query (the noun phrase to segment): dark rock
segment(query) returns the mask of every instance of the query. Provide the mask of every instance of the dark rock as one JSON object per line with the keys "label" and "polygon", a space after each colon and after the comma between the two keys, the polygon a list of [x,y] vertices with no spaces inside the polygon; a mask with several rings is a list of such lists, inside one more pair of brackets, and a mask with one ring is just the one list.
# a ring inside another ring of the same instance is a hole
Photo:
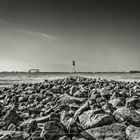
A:
{"label": "dark rock", "polygon": [[46,140],[55,140],[53,139],[57,140],[60,139],[58,138],[65,135],[65,132],[63,126],[58,122],[52,121],[48,121],[50,122],[46,122],[43,128],[43,130],[41,134],[41,138],[44,138]]}
{"label": "dark rock", "polygon": [[133,98],[129,98],[126,103],[126,106],[129,107],[133,107],[137,109],[140,109],[140,98],[134,97]]}
{"label": "dark rock", "polygon": [[31,120],[29,124],[29,131],[31,132],[35,132],[38,127],[37,122],[36,120]]}
{"label": "dark rock", "polygon": [[41,140],[40,134],[41,136],[41,131],[35,131],[34,134],[33,132],[31,136],[32,140]]}
{"label": "dark rock", "polygon": [[21,119],[19,115],[18,115],[14,109],[10,109],[12,110],[9,110],[3,119],[3,120],[6,124],[7,125],[11,124],[12,123],[16,125],[17,124],[21,121]]}

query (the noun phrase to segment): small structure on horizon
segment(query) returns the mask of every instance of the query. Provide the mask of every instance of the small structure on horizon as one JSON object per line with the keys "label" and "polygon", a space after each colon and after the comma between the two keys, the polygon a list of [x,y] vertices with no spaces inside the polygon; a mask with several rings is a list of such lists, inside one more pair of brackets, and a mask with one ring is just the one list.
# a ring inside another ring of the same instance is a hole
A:
{"label": "small structure on horizon", "polygon": [[30,73],[39,73],[39,69],[31,69],[27,72]]}
{"label": "small structure on horizon", "polygon": [[73,67],[73,73],[75,74],[76,71],[75,66],[76,65],[75,61],[72,61]]}

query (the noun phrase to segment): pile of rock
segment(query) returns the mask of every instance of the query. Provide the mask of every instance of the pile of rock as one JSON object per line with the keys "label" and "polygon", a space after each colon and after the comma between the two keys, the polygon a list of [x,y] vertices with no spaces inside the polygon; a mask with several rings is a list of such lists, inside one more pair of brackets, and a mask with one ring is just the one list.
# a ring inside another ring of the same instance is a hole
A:
{"label": "pile of rock", "polygon": [[0,140],[128,140],[140,140],[140,82],[128,82],[116,81],[112,80],[110,81],[106,80],[77,77],[76,76],[62,79],[54,80],[45,80],[44,82],[32,84],[33,83],[25,84],[15,84],[11,87],[7,87],[0,90]]}

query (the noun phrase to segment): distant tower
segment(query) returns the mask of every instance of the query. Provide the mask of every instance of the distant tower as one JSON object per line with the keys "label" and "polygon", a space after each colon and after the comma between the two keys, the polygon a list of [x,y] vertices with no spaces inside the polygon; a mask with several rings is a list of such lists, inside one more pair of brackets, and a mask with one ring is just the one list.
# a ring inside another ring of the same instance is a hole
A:
{"label": "distant tower", "polygon": [[73,69],[74,75],[76,71],[75,70],[75,65],[76,65],[75,61],[72,61],[73,67]]}

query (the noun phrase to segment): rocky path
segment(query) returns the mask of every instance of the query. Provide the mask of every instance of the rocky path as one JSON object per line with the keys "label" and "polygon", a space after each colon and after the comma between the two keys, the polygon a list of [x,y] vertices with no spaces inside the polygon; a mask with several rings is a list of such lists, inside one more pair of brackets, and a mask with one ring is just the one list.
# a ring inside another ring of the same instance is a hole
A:
{"label": "rocky path", "polygon": [[16,84],[11,87],[2,88],[0,91],[0,140],[140,140],[140,82],[130,82],[116,81],[112,80],[110,81],[106,80],[94,79],[79,77],[69,77],[64,79],[52,80],[45,80],[44,82],[32,84]]}

